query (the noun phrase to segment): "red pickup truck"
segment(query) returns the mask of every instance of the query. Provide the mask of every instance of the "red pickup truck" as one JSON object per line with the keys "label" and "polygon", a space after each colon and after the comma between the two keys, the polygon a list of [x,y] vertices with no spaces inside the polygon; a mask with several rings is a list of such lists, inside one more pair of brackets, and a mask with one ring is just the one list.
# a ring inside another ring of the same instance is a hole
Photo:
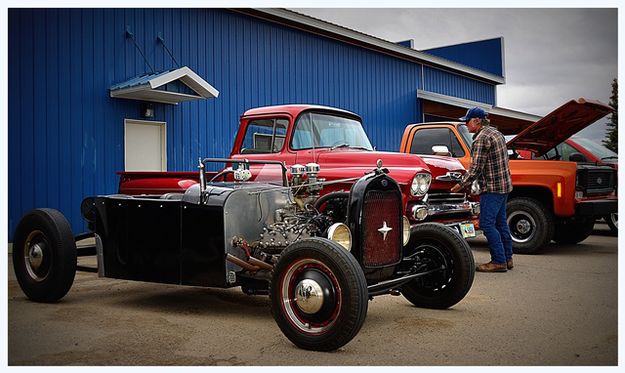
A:
{"label": "red pickup truck", "polygon": [[[305,169],[310,169],[317,178],[336,182],[329,186],[324,186],[322,194],[349,189],[356,178],[375,168],[379,159],[390,174],[399,184],[403,195],[404,213],[413,224],[424,221],[435,221],[452,225],[465,237],[474,236],[479,212],[479,203],[469,201],[464,193],[449,193],[455,181],[466,172],[461,163],[452,157],[436,156],[421,157],[417,155],[375,151],[362,126],[362,119],[352,112],[330,107],[311,105],[282,105],[249,109],[241,116],[239,129],[230,155],[230,159],[267,160],[279,160],[291,168],[291,177],[300,175]],[[159,194],[184,191],[191,185],[198,182],[197,173],[188,173],[121,172],[119,192],[123,194]],[[208,175],[216,179],[232,177],[227,169]],[[262,174],[252,166],[252,175]],[[262,175],[268,175],[267,170],[263,170]],[[314,172],[316,167],[320,167],[319,172]]]}
{"label": "red pickup truck", "polygon": [[[509,225],[513,241],[513,248],[516,253],[536,253],[553,241],[564,243],[579,243],[591,234],[596,216],[604,216],[617,212],[617,198],[615,194],[615,172],[611,167],[560,160],[560,156],[554,156],[549,160],[519,159],[517,151],[527,151],[533,153],[533,159],[542,156],[574,134],[613,111],[610,107],[596,101],[581,99],[569,101],[536,122],[523,129],[511,129],[519,134],[506,143],[511,154],[510,167],[514,189],[509,197],[507,208]],[[399,152],[418,154],[432,154],[436,148],[457,158],[468,168],[471,160],[472,137],[463,122],[445,122],[410,124],[405,129]]]}
{"label": "red pickup truck", "polygon": [[[618,154],[612,151],[603,145],[589,139],[574,135],[558,145],[540,157],[536,157],[532,152],[523,150],[518,150],[518,154],[523,158],[528,159],[543,159],[547,160],[556,159],[575,162],[579,164],[593,164],[599,166],[609,166],[618,172]],[[618,212],[614,212],[603,216],[603,218],[610,228],[613,234],[618,234]],[[511,135],[510,139],[515,137]]]}

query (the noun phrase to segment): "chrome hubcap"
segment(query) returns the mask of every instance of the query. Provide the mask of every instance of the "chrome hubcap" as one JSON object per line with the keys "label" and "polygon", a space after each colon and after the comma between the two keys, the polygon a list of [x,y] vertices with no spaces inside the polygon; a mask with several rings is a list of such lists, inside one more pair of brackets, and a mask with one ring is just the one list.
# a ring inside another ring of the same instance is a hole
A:
{"label": "chrome hubcap", "polygon": [[321,261],[310,258],[302,258],[292,263],[285,271],[280,280],[280,290],[283,310],[289,322],[301,332],[312,335],[317,335],[327,332],[337,320],[341,308],[342,292],[337,280],[332,271]]}
{"label": "chrome hubcap", "polygon": [[48,245],[45,236],[41,231],[35,230],[30,233],[24,245],[23,251],[24,255],[24,261],[27,272],[32,279],[39,282],[44,280],[48,276],[50,268],[50,259],[47,255],[48,249]]}
{"label": "chrome hubcap", "polygon": [[524,243],[530,241],[536,234],[536,223],[533,217],[524,211],[514,211],[508,216],[507,221],[510,231],[512,240],[517,243]]}
{"label": "chrome hubcap", "polygon": [[39,269],[43,260],[43,250],[42,245],[45,245],[42,243],[37,243],[33,245],[32,245],[29,251],[29,258],[28,256],[29,263],[31,267],[35,271]]}
{"label": "chrome hubcap", "polygon": [[304,279],[297,284],[295,292],[296,296],[295,300],[298,308],[302,311],[309,314],[313,314],[317,312],[322,308],[324,300],[323,291],[322,287],[315,281],[311,279]]}
{"label": "chrome hubcap", "polygon": [[526,234],[530,231],[531,227],[531,226],[530,222],[524,219],[520,220],[519,220],[516,225],[516,229],[521,233]]}

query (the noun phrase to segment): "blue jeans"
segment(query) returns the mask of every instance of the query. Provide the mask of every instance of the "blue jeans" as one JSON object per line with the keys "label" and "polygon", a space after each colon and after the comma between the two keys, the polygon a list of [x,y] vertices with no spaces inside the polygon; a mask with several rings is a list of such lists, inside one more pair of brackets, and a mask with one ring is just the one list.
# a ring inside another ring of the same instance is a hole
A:
{"label": "blue jeans", "polygon": [[482,193],[480,196],[480,227],[487,239],[490,247],[491,261],[494,263],[504,264],[508,260],[512,259],[512,241],[511,236],[507,222],[506,206],[508,194],[496,193]]}

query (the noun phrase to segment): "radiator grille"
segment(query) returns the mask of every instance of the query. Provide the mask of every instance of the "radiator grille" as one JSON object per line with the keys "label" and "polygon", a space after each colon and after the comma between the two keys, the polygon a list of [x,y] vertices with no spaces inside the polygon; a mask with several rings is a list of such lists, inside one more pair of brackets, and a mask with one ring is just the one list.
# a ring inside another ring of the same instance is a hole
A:
{"label": "radiator grille", "polygon": [[588,173],[587,189],[603,189],[612,188],[612,172],[600,171],[593,171]]}
{"label": "radiator grille", "polygon": [[462,204],[465,200],[465,193],[437,192],[433,193],[428,193],[428,202],[431,204]]}
{"label": "radiator grille", "polygon": [[366,267],[378,267],[397,263],[401,259],[400,255],[402,237],[401,212],[401,197],[398,193],[391,191],[386,192],[374,190],[366,193],[365,198],[362,216],[363,265]]}

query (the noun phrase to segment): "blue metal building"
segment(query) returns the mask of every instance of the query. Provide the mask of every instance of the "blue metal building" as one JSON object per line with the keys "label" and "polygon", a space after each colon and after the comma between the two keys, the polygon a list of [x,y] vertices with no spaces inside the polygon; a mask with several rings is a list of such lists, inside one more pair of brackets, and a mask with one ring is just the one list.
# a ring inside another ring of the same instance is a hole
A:
{"label": "blue metal building", "polygon": [[[76,234],[85,229],[78,209],[84,196],[117,192],[118,172],[125,170],[125,141],[127,120],[162,122],[164,149],[164,169],[171,171],[194,170],[199,156],[226,157],[230,152],[240,113],[252,107],[290,103],[308,103],[340,107],[360,114],[372,142],[381,150],[397,150],[405,125],[432,119],[460,117],[469,106],[484,105],[504,126],[507,121],[535,121],[537,117],[496,107],[496,86],[504,83],[503,40],[499,38],[471,43],[470,50],[480,54],[468,53],[466,44],[419,51],[283,9],[9,9],[9,240],[22,214],[35,207],[49,207],[61,210],[69,219]],[[188,67],[197,79],[178,79],[148,90],[147,95],[160,95],[164,92],[187,99],[175,105],[132,94],[125,98],[113,97],[117,89],[130,87],[184,66]],[[188,84],[203,82],[219,91],[218,98],[202,99],[213,94],[199,95]]]}

